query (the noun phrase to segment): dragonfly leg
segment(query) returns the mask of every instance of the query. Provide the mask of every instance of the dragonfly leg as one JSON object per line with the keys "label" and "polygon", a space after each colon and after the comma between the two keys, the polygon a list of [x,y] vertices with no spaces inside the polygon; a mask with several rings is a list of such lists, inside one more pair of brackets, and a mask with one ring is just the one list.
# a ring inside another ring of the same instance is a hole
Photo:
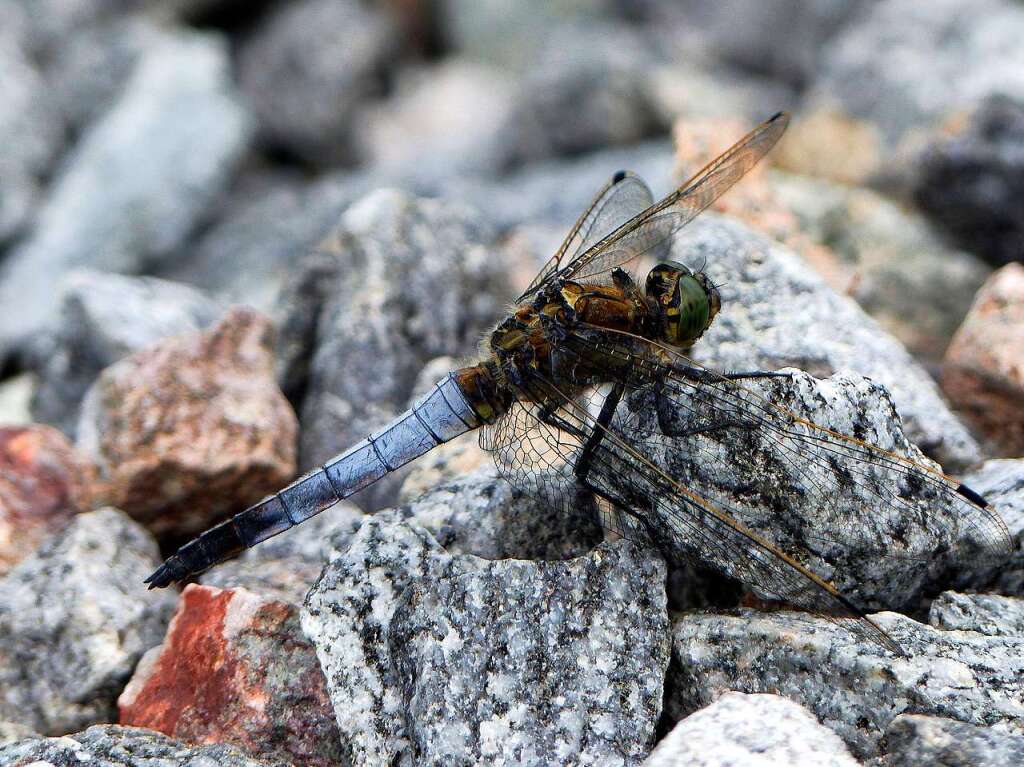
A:
{"label": "dragonfly leg", "polygon": [[605,399],[597,419],[597,423],[591,432],[574,466],[574,473],[578,480],[585,481],[592,462],[594,453],[605,435],[605,430],[609,425],[624,392],[624,387],[623,383],[617,383]]}

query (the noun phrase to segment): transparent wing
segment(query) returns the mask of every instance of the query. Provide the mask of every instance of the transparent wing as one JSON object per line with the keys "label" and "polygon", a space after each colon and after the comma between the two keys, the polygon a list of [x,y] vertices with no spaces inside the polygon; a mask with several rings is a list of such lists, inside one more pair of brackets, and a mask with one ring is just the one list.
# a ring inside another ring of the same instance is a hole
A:
{"label": "transparent wing", "polygon": [[642,255],[652,253],[657,257],[659,248],[667,248],[674,233],[691,221],[742,178],[776,143],[788,125],[788,114],[779,113],[752,131],[670,194],[592,244],[552,275],[548,279],[569,280],[593,280],[613,269],[633,262]]}
{"label": "transparent wing", "polygon": [[[675,481],[645,454],[649,446],[595,416],[593,402],[584,395],[569,393],[534,374],[526,404],[499,429],[507,439],[483,444],[496,452],[499,467],[513,457],[511,479],[526,490],[564,496],[573,492],[573,487],[583,487],[595,493],[619,513],[601,521],[618,525],[617,533],[657,546],[670,561],[708,564],[768,595],[841,621],[858,634],[896,652],[902,652],[898,645],[830,584],[712,502]],[[536,446],[538,436],[543,449],[536,454],[517,447],[527,442]],[[544,480],[538,479],[540,472],[551,472]]]}
{"label": "transparent wing", "polygon": [[613,176],[598,193],[570,230],[564,242],[517,301],[522,302],[536,291],[573,258],[652,205],[653,197],[647,185],[636,175],[627,171],[620,171]]}

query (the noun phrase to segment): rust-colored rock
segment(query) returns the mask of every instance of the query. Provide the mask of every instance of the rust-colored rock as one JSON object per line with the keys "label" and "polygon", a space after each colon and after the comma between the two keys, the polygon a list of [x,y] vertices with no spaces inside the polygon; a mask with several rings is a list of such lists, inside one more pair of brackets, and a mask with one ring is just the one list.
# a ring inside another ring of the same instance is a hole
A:
{"label": "rust-colored rock", "polygon": [[275,382],[271,324],[265,317],[249,309],[233,309],[212,329],[166,339],[123,359],[103,371],[86,396],[78,429],[78,446],[97,463],[104,498],[149,526],[158,535],[182,537],[200,532],[221,517],[244,508],[287,482],[295,473],[296,416]]}
{"label": "rust-colored rock", "polygon": [[222,589],[191,584],[186,588],[163,645],[150,651],[139,664],[135,675],[119,699],[120,724],[149,728],[192,743],[228,742],[256,753],[304,765],[335,765],[344,763],[337,726],[315,650],[299,628],[298,607],[242,589]]}
{"label": "rust-colored rock", "polygon": [[92,470],[88,463],[79,456],[65,437],[52,427],[41,425],[0,428],[0,575],[5,573],[27,555],[31,554],[45,537],[66,524],[74,514],[89,507]]}
{"label": "rust-colored rock", "polygon": [[941,380],[944,391],[961,413],[1003,454],[1014,457],[1024,455],[1024,266],[1012,262],[995,273],[979,291],[970,311],[947,350]]}

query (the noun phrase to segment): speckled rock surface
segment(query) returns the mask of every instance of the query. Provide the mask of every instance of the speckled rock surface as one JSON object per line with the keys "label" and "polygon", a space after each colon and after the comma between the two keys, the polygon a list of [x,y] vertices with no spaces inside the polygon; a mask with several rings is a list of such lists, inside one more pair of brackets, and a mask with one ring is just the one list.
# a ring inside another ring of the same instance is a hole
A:
{"label": "speckled rock surface", "polygon": [[236,747],[224,745],[190,745],[144,729],[111,725],[98,725],[81,732],[62,737],[23,740],[0,749],[0,761],[8,767],[42,767],[46,765],[65,767],[178,767],[289,767],[288,763],[274,760],[257,759]]}
{"label": "speckled rock surface", "polygon": [[[316,466],[369,434],[407,406],[410,393],[423,363],[443,354],[472,354],[480,337],[504,308],[500,295],[507,290],[502,262],[489,248],[494,245],[494,231],[467,207],[430,200],[416,199],[395,190],[378,190],[348,208],[337,231],[320,248],[338,263],[338,280],[318,315],[306,397],[303,403],[300,464],[303,468]],[[388,506],[401,480],[401,471],[359,498],[368,507]]]}
{"label": "speckled rock surface", "polygon": [[998,270],[978,292],[969,313],[954,337],[944,359],[941,381],[943,389],[959,412],[1003,455],[1017,457],[1024,455],[1024,264],[1011,263]]}
{"label": "speckled rock surface", "polygon": [[156,544],[145,530],[121,512],[110,508],[78,515],[67,529],[47,540],[33,555],[23,560],[0,581],[0,690],[0,718],[27,725],[42,733],[63,734],[96,722],[111,721],[116,715],[115,700],[143,653],[160,642],[177,596],[170,592],[147,592],[143,580],[160,561]]}
{"label": "speckled rock surface", "polygon": [[221,563],[200,576],[200,582],[205,585],[223,588],[242,587],[259,594],[295,604],[301,604],[310,588],[318,578],[324,566],[337,551],[346,548],[350,539],[358,530],[364,519],[364,514],[353,504],[342,502],[328,510],[242,553],[238,558]]}
{"label": "speckled rock surface", "polygon": [[851,300],[837,295],[791,252],[743,226],[706,213],[677,236],[672,257],[686,264],[700,265],[705,259],[708,276],[721,287],[723,309],[693,351],[693,356],[703,364],[721,370],[774,370],[792,365],[822,378],[840,370],[865,375],[889,389],[910,440],[952,472],[972,464],[980,458],[977,444],[944,403],[936,385],[896,339],[887,334]]}
{"label": "speckled rock surface", "polygon": [[666,683],[666,713],[675,720],[695,711],[729,689],[749,693],[770,692],[786,696],[809,709],[827,727],[844,739],[856,757],[876,755],[883,732],[898,714],[909,712],[950,717],[967,723],[997,726],[1000,731],[1024,735],[1024,641],[1019,637],[992,637],[965,631],[940,631],[894,613],[879,613],[873,617],[910,655],[901,659],[873,644],[857,643],[850,632],[829,620],[801,613],[740,611],[735,614],[690,613],[680,616],[673,624],[673,657]]}
{"label": "speckled rock surface", "polygon": [[147,277],[131,277],[88,270],[78,270],[69,274],[60,286],[61,296],[59,314],[51,328],[31,345],[39,380],[32,402],[32,413],[37,420],[54,425],[73,438],[76,430],[80,403],[88,388],[103,369],[131,353],[168,336],[207,327],[219,317],[223,309],[202,292],[184,285]]}
{"label": "speckled rock surface", "polygon": [[[214,34],[195,34],[150,49],[113,107],[83,135],[65,162],[48,198],[38,215],[32,236],[7,256],[0,273],[0,304],[15,308],[0,327],[0,358],[35,334],[57,309],[58,297],[52,286],[66,271],[85,266],[120,272],[138,271],[174,251],[200,220],[211,200],[224,188],[236,161],[247,145],[248,118],[236,100],[229,78],[226,44]],[[175,122],[179,110],[189,110],[189,121]]]}
{"label": "speckled rock surface", "polygon": [[31,737],[38,737],[38,734],[31,728],[21,724],[7,721],[0,721],[0,747],[16,741]]}
{"label": "speckled rock surface", "polygon": [[983,590],[1009,595],[1024,596],[1024,459],[995,459],[985,462],[980,468],[964,476],[964,481],[988,499],[999,512],[1007,527],[1015,548],[1010,560],[998,566],[983,568],[973,574],[964,574],[954,582],[958,589]]}
{"label": "speckled rock surface", "polygon": [[52,428],[40,424],[21,427],[0,427],[0,576],[32,552],[46,537],[67,525],[76,513],[89,509],[92,495],[92,467],[78,455],[65,437]]}
{"label": "speckled rock surface", "polygon": [[135,353],[106,369],[87,393],[78,428],[78,447],[97,464],[102,495],[146,524],[157,534],[185,535],[200,532],[221,515],[244,508],[285,484],[295,473],[296,417],[274,381],[273,330],[267,318],[248,309],[234,309],[209,330],[170,338]]}
{"label": "speckled rock surface", "polygon": [[241,589],[226,590],[189,584],[185,590],[162,645],[147,652],[118,701],[120,724],[148,728],[190,743],[232,743],[254,754],[315,767],[342,764],[337,728],[319,665],[312,645],[301,632],[297,607]]}
{"label": "speckled rock surface", "polygon": [[937,767],[1012,767],[1024,763],[1024,736],[1005,733],[994,728],[978,726],[940,717],[913,715],[897,716],[887,730],[883,743],[884,755],[871,763],[872,767],[917,767],[922,764]]}
{"label": "speckled rock surface", "polygon": [[643,767],[729,767],[733,765],[748,767],[855,767],[859,764],[850,754],[842,740],[834,733],[819,724],[813,715],[797,704],[780,696],[764,694],[749,695],[733,692],[724,694],[714,702],[678,723],[643,763]]}
{"label": "speckled rock surface", "polygon": [[1024,599],[1017,597],[1008,597],[992,594],[961,594],[950,590],[938,596],[931,604],[929,611],[929,623],[938,629],[972,631],[991,636],[1013,636],[1024,637]]}
{"label": "speckled rock surface", "polygon": [[472,557],[447,555],[423,529],[377,515],[367,520],[344,554],[330,563],[306,602],[301,625],[314,643],[323,666],[347,754],[354,764],[449,764],[453,761],[544,764],[570,759],[580,764],[637,763],[649,750],[661,707],[663,675],[667,656],[663,563],[625,542],[603,546],[586,556],[564,562],[485,561]]}

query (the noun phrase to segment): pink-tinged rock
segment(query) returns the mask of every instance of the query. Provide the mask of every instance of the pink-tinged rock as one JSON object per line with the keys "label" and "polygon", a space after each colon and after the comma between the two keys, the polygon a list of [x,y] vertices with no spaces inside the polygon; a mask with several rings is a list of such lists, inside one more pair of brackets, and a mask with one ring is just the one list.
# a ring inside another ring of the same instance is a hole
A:
{"label": "pink-tinged rock", "polygon": [[240,589],[221,589],[193,584],[187,586],[162,646],[150,650],[140,663],[133,678],[118,700],[121,724],[153,729],[184,741],[196,743],[231,743],[255,753],[304,765],[332,765],[345,764],[334,714],[313,646],[301,632],[297,606]]}
{"label": "pink-tinged rock", "polygon": [[294,412],[277,385],[274,377],[273,330],[269,320],[250,309],[231,309],[219,323],[207,330],[165,339],[106,368],[86,395],[78,428],[78,445],[98,465],[104,498],[149,526],[156,535],[182,537],[198,533],[220,518],[244,508],[286,483],[295,473],[297,422]]}
{"label": "pink-tinged rock", "polygon": [[997,271],[978,292],[971,310],[953,339],[946,354],[942,374],[942,386],[947,395],[966,418],[1005,455],[1024,456],[1024,265],[1011,263]]}
{"label": "pink-tinged rock", "polygon": [[26,556],[32,553],[45,537],[64,526],[74,514],[89,507],[93,469],[79,456],[65,437],[55,429],[44,425],[0,428],[0,576]]}

